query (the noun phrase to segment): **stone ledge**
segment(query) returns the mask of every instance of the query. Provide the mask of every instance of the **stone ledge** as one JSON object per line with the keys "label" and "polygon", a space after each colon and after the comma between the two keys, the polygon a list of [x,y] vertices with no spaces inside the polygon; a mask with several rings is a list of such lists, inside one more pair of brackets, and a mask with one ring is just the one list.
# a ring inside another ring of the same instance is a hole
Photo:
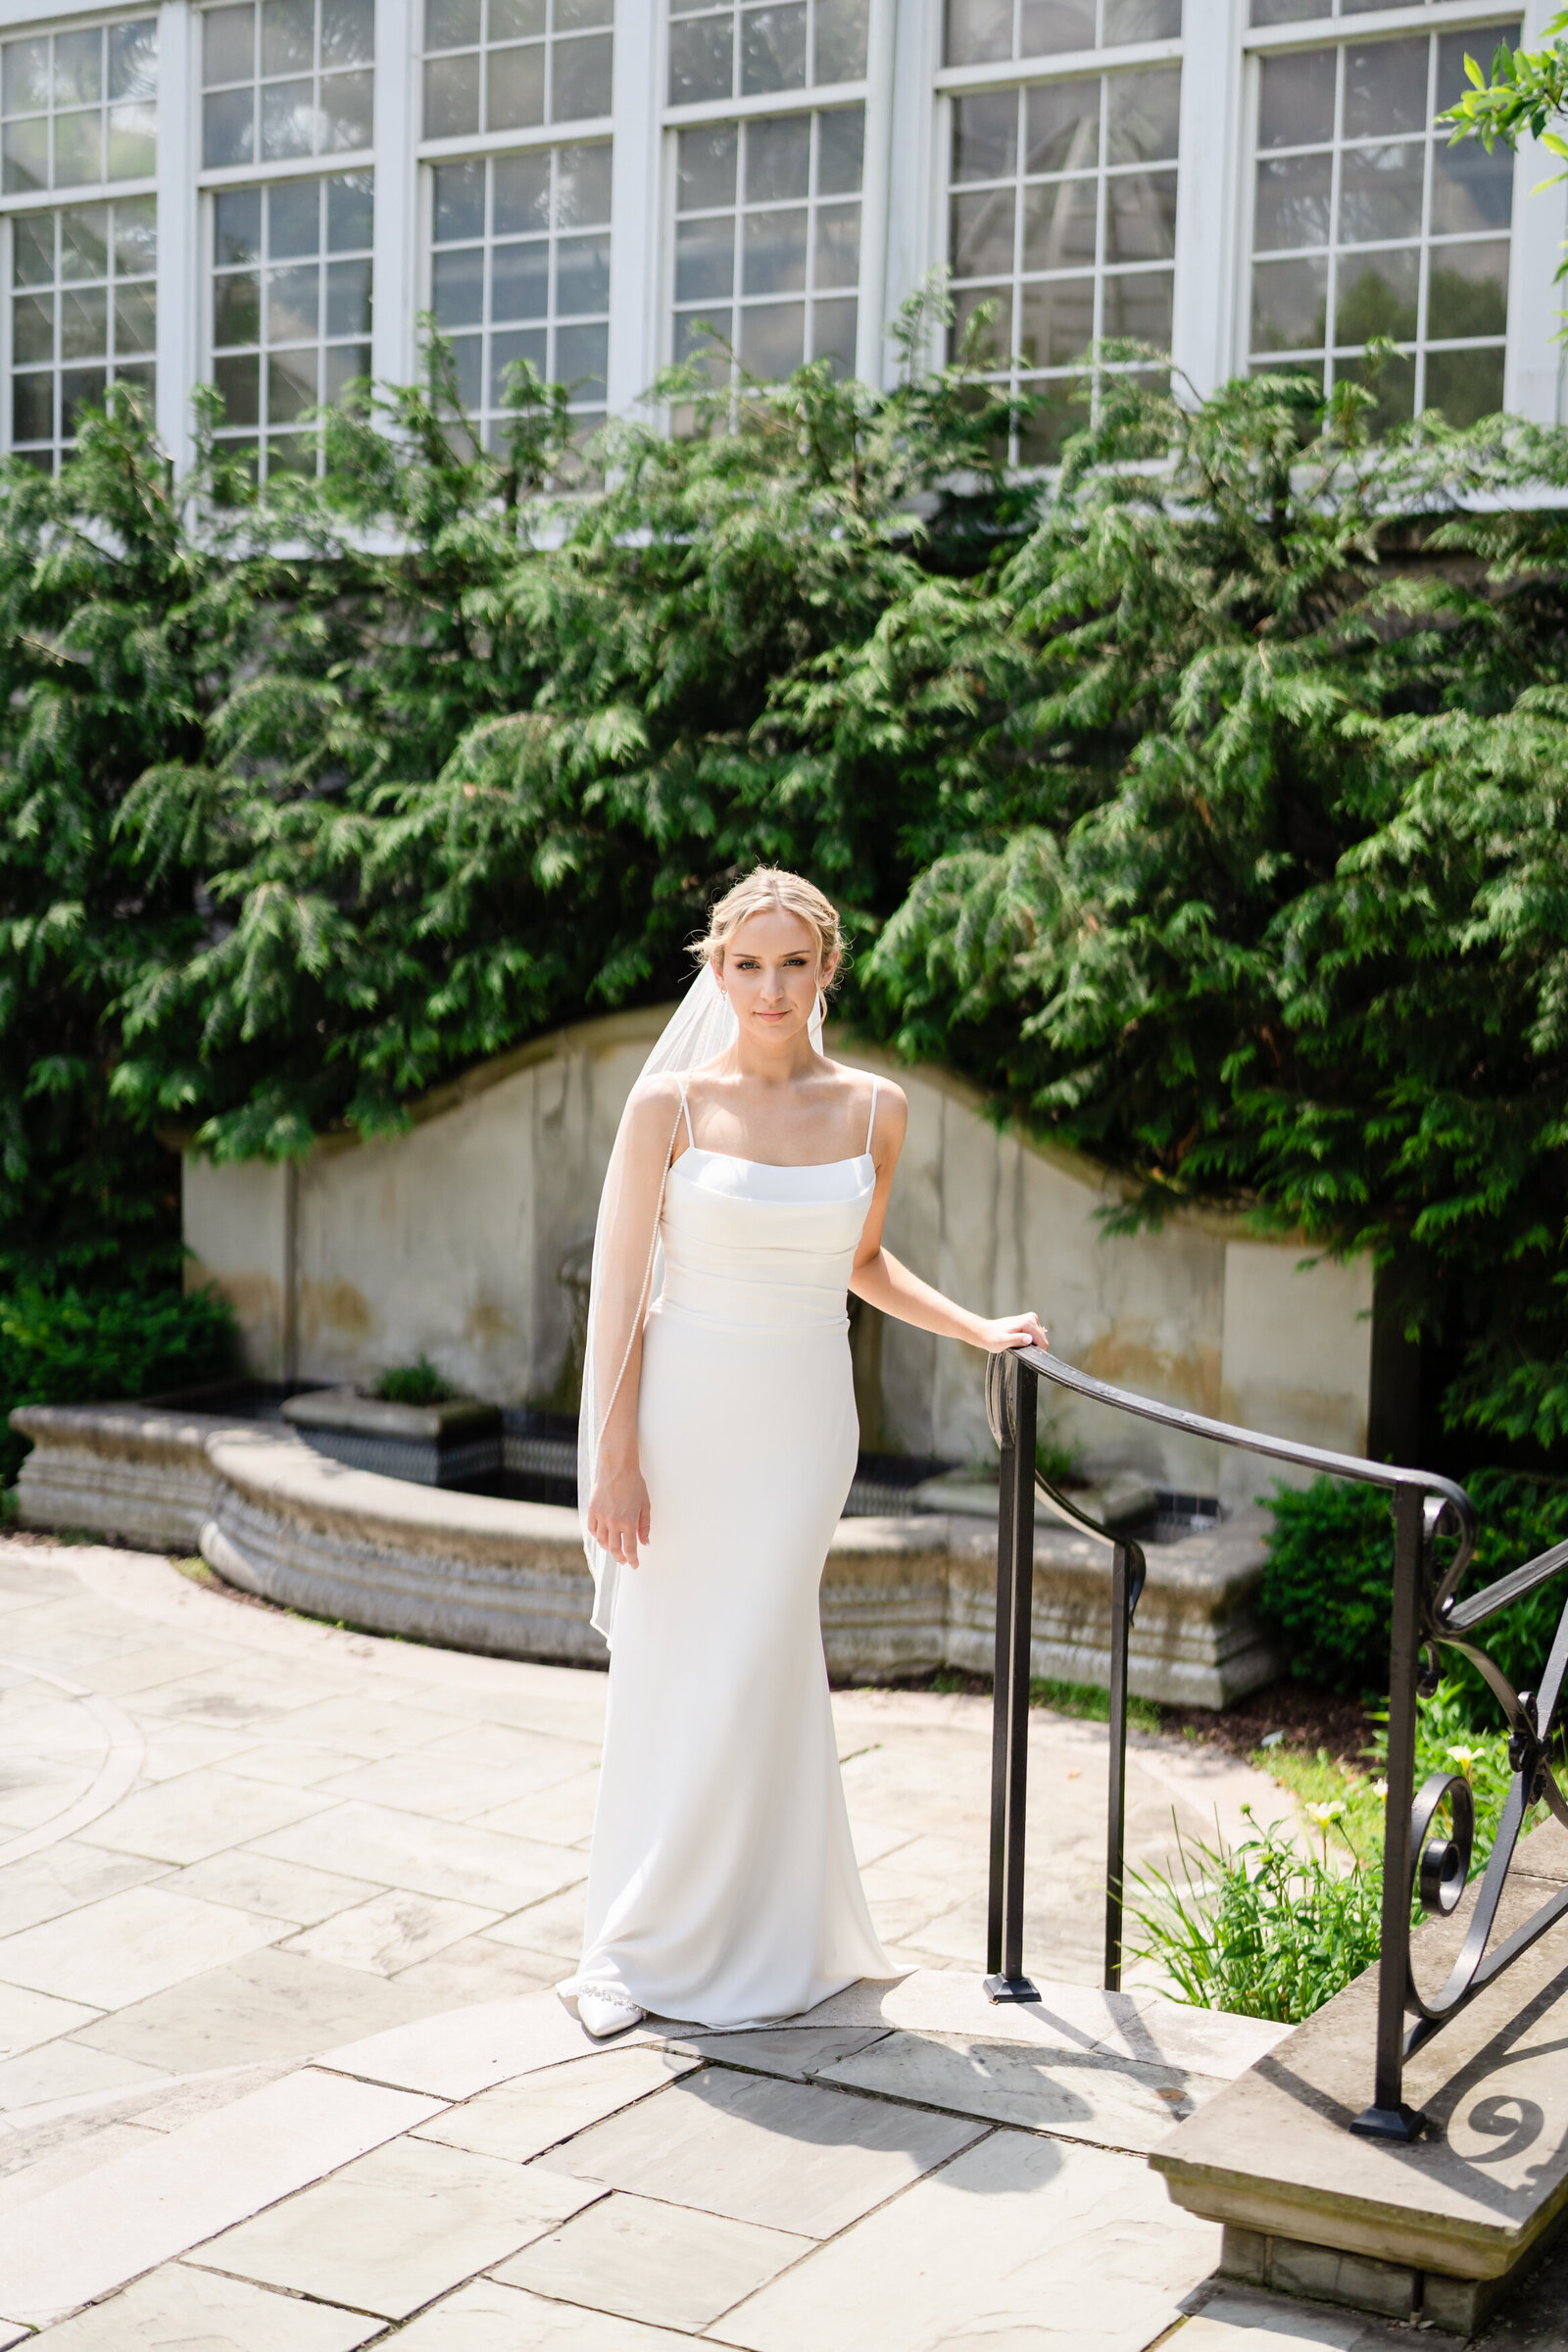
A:
{"label": "stone ledge", "polygon": [[[496,1654],[602,1665],[606,1648],[588,1623],[589,1584],[573,1510],[466,1494],[347,1467],[274,1426],[141,1406],[24,1407],[13,1419],[33,1444],[19,1480],[23,1525],[84,1530],[161,1548],[201,1551],[224,1580],[285,1605],[363,1627]],[[842,1680],[889,1680],[945,1666],[989,1673],[994,1659],[995,1531],[969,1516],[923,1515],[841,1520],[823,1573],[820,1613],[829,1673]],[[1149,1550],[1149,1579],[1134,1633],[1129,1683],[1137,1696],[1218,1708],[1275,1677],[1281,1660],[1254,1615],[1267,1521],[1251,1509],[1213,1532]],[[1036,1538],[1032,1670],[1037,1676],[1104,1686],[1109,1676],[1109,1556],[1106,1547],[1043,1516]]]}
{"label": "stone ledge", "polygon": [[[1175,2202],[1225,2227],[1227,2271],[1253,2283],[1405,2318],[1414,2310],[1445,2328],[1473,2329],[1539,2258],[1568,2215],[1568,2076],[1560,2057],[1568,2028],[1568,1921],[1562,1921],[1419,2051],[1406,2069],[1405,2097],[1430,2118],[1427,2133],[1407,2147],[1360,2139],[1347,2128],[1371,2099],[1377,1980],[1375,1967],[1292,2034],[1151,2157]],[[1499,1908],[1494,1946],[1568,1881],[1568,1835],[1550,1822],[1522,1842]],[[1441,1984],[1457,1950],[1474,1901],[1474,1886],[1452,1920],[1424,1924],[1412,1945],[1419,1983]]]}

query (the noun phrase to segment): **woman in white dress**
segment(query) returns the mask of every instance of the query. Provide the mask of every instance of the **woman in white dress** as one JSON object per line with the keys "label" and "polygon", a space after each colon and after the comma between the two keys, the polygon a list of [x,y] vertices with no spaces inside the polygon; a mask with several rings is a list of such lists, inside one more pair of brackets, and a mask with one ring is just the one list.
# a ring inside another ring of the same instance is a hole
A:
{"label": "woman in white dress", "polygon": [[561,1987],[592,2034],[621,2032],[647,2011],[726,2029],[801,2013],[858,1979],[897,1976],[873,1928],[855,1863],[837,1758],[818,1619],[819,1578],[857,1463],[858,1425],[848,1343],[847,1290],[885,1314],[993,1351],[1047,1341],[1032,1312],[987,1320],[931,1290],[882,1247],[882,1228],[907,1121],[902,1089],[824,1058],[819,1014],[840,957],[839,920],[829,901],[802,877],[759,868],[714,906],[698,980],[628,1102],[601,1207],[584,1381],[581,1493],[598,1625],[612,1642],[604,1755],[589,1873],[585,1947],[577,1974]]}

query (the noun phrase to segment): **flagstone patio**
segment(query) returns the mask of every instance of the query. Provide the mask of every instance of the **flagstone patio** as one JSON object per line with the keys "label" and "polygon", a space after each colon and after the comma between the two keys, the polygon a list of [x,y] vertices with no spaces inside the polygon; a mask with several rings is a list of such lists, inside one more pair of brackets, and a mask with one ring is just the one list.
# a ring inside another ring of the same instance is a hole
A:
{"label": "flagstone patio", "polygon": [[[990,1710],[969,1698],[853,1691],[834,1699],[854,1825],[879,1925],[911,1974],[897,1985],[856,1985],[794,2027],[719,2036],[658,2019],[611,2046],[591,2044],[549,1987],[574,1955],[605,1683],[595,1675],[428,1650],[294,1620],[199,1588],[155,1554],[0,1543],[0,2352],[40,2332],[53,2352],[337,2352],[382,2340],[416,2352],[662,2352],[697,2339],[754,2352],[1044,2352],[1058,2345],[1213,2352],[1391,2352],[1410,2331],[1213,2285],[1219,2230],[1171,2204],[1145,2155],[1279,2037],[1278,2028],[1180,2008],[1147,1984],[1111,1997],[1094,1989],[1104,1733],[1044,1714],[1032,1727],[1031,1963],[1046,1996],[1038,2007],[991,2009],[979,1991]],[[1241,1803],[1281,1806],[1262,1776],[1178,1741],[1137,1740],[1131,1762],[1133,1853],[1162,1857],[1172,1831],[1237,1830]],[[1494,2339],[1518,2352],[1561,2352],[1562,2266],[1546,2271]]]}

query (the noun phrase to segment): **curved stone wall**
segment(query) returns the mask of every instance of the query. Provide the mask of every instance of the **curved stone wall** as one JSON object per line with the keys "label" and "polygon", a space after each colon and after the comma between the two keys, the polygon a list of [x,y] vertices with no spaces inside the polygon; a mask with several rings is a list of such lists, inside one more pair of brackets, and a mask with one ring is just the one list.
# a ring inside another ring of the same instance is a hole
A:
{"label": "curved stone wall", "polygon": [[[359,1382],[424,1352],[461,1388],[495,1401],[572,1404],[585,1276],[599,1191],[623,1102],[666,1014],[657,1007],[564,1030],[482,1066],[417,1105],[406,1133],[369,1144],[324,1140],[302,1164],[217,1166],[190,1154],[183,1173],[191,1281],[214,1279],[235,1302],[253,1370],[272,1376]],[[944,1070],[901,1068],[840,1027],[830,1029],[830,1048],[843,1058],[898,1077],[910,1098],[909,1135],[889,1216],[888,1244],[922,1275],[983,1312],[1035,1304],[1050,1322],[1058,1351],[1098,1375],[1221,1417],[1349,1451],[1365,1450],[1370,1364],[1370,1267],[1303,1262],[1300,1244],[1257,1240],[1237,1221],[1182,1212],[1155,1231],[1108,1235],[1102,1214],[1122,1199],[1116,1181],[1083,1157],[1036,1146],[987,1117],[979,1095]],[[863,1443],[964,1461],[988,1457],[978,1353],[862,1313],[855,1335]],[[1261,1483],[1255,1465],[1149,1424],[1091,1415],[1064,1399],[1054,1429],[1092,1470],[1134,1469],[1156,1484],[1247,1503]]]}

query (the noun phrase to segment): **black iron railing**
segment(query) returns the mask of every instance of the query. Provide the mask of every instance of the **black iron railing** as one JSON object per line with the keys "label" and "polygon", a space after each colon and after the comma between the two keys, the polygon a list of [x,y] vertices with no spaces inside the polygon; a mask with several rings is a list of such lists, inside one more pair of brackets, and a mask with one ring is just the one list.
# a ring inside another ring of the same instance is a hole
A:
{"label": "black iron railing", "polygon": [[[1566,1886],[1492,1948],[1503,1887],[1526,1814],[1541,1801],[1567,1827],[1568,1808],[1549,1756],[1568,1664],[1568,1604],[1563,1610],[1538,1690],[1520,1692],[1471,1636],[1513,1604],[1568,1569],[1566,1542],[1464,1599],[1458,1592],[1475,1548],[1477,1514],[1463,1488],[1434,1473],[1378,1463],[1234,1426],[1100,1382],[1041,1349],[992,1357],[987,1378],[987,1411],[1001,1455],[987,1994],[995,2001],[1039,1998],[1023,1968],[1024,1854],[1035,1507],[1037,1494],[1058,1516],[1111,1547],[1109,1732],[1104,1985],[1119,1986],[1122,1955],[1126,1723],[1130,1639],[1147,1567],[1140,1544],[1098,1525],[1036,1469],[1037,1396],[1040,1378],[1093,1402],[1252,1454],[1392,1491],[1394,1526],[1388,1768],[1374,2099],[1350,2128],[1367,2136],[1408,2141],[1424,2125],[1401,2097],[1406,2059],[1568,1912]],[[1412,1904],[1435,1917],[1453,1913],[1469,1880],[1474,1827],[1472,1791],[1462,1774],[1436,1772],[1414,1789],[1418,1702],[1437,1688],[1444,1645],[1469,1658],[1498,1699],[1509,1727],[1512,1785],[1458,1958],[1441,1989],[1422,1992],[1410,1962]],[[1453,1540],[1452,1555],[1440,1570],[1435,1554],[1439,1537]]]}

